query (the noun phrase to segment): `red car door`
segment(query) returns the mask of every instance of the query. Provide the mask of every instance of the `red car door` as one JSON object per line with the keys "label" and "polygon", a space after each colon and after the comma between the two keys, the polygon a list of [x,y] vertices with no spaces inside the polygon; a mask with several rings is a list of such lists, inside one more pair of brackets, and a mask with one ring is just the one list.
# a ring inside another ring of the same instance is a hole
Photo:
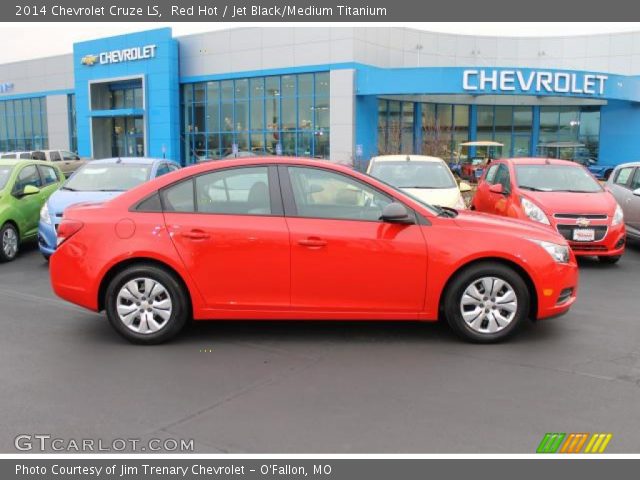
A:
{"label": "red car door", "polygon": [[490,192],[493,196],[492,201],[494,213],[501,216],[513,216],[512,210],[513,188],[510,171],[508,165],[503,163],[499,165],[495,179],[495,183],[502,185],[502,194]]}
{"label": "red car door", "polygon": [[478,184],[476,194],[474,195],[473,204],[477,211],[486,212],[490,212],[492,206],[490,203],[490,193],[489,188],[493,183],[499,164],[493,163],[488,169],[483,177]]}
{"label": "red car door", "polygon": [[164,190],[162,194],[166,225],[181,258],[207,304],[211,308],[240,309],[288,309],[290,301],[290,254],[289,235],[282,211],[282,203],[279,191],[276,167],[257,166],[218,170],[183,181]]}
{"label": "red car door", "polygon": [[427,267],[427,249],[421,226],[384,223],[379,219],[383,206],[391,202],[392,198],[352,177],[318,168],[292,166],[279,168],[291,241],[291,303],[293,309],[338,312],[374,312],[373,317],[385,312],[412,317],[424,308]]}

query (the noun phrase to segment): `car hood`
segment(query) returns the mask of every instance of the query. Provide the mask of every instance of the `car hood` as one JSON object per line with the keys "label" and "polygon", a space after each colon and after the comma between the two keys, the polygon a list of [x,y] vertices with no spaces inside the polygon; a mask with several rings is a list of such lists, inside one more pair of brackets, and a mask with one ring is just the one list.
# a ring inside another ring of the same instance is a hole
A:
{"label": "car hood", "polygon": [[61,215],[68,206],[83,203],[95,203],[104,202],[113,198],[123,193],[118,191],[104,192],[78,192],[62,190],[59,190],[50,196],[48,203],[49,212],[53,215]]}
{"label": "car hood", "polygon": [[526,220],[521,220],[493,215],[475,211],[465,210],[459,210],[455,220],[458,225],[465,229],[485,230],[490,233],[503,232],[513,234],[520,237],[548,241],[561,244],[566,244],[566,241],[560,234],[550,227]]}
{"label": "car hood", "polygon": [[456,208],[456,205],[460,197],[460,193],[458,188],[402,188],[401,190],[406,192],[427,203],[433,205],[446,206],[444,207]]}
{"label": "car hood", "polygon": [[532,192],[528,191],[522,195],[538,205],[549,215],[560,213],[587,214],[605,214],[611,216],[615,213],[616,202],[613,196],[609,192],[605,191],[594,193],[560,192]]}

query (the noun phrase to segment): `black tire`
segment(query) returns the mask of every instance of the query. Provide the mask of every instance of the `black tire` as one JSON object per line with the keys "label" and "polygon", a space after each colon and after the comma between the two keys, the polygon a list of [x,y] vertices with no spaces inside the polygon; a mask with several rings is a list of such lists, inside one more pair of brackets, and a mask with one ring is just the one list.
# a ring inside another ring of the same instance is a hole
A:
{"label": "black tire", "polygon": [[[5,223],[0,230],[0,262],[9,262],[15,259],[19,251],[20,247],[20,240],[19,233],[14,225],[10,223]],[[13,251],[8,254],[5,251],[4,239],[7,232],[11,232],[15,237],[17,242],[17,246],[14,253]]]}
{"label": "black tire", "polygon": [[616,256],[598,256],[598,259],[601,263],[611,265],[616,264],[621,258],[620,254]]}
{"label": "black tire", "polygon": [[[186,324],[190,316],[188,293],[173,273],[154,265],[141,264],[129,267],[117,274],[110,282],[106,290],[104,302],[107,318],[115,330],[122,336],[133,343],[150,345],[163,343],[177,336]],[[171,313],[169,317],[158,331],[151,333],[138,333],[126,326],[120,318],[117,309],[118,295],[124,285],[131,281],[140,278],[147,278],[159,283],[164,287],[172,305]]]}
{"label": "black tire", "polygon": [[[493,343],[505,340],[515,334],[529,316],[530,292],[524,280],[518,272],[511,268],[502,264],[494,262],[483,262],[471,266],[458,273],[448,286],[444,296],[444,312],[446,320],[454,332],[464,340],[475,343]],[[512,288],[517,300],[514,318],[500,330],[492,333],[478,332],[471,328],[463,318],[461,308],[461,300],[466,289],[476,281],[484,277],[495,277],[508,283]]]}

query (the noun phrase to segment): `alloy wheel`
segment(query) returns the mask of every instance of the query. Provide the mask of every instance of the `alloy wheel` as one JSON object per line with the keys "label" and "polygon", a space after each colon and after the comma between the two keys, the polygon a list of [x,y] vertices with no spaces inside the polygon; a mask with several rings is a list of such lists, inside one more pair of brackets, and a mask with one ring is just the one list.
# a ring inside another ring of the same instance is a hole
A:
{"label": "alloy wheel", "polygon": [[139,334],[153,334],[167,326],[171,317],[173,306],[170,295],[166,287],[156,280],[149,278],[136,278],[124,284],[118,293],[116,307],[119,319],[127,328]]}
{"label": "alloy wheel", "polygon": [[14,228],[9,227],[4,230],[2,237],[2,245],[3,251],[5,255],[8,259],[12,259],[16,256],[18,249],[18,237],[16,232]]}
{"label": "alloy wheel", "polygon": [[516,316],[518,305],[518,300],[514,288],[506,281],[497,277],[489,276],[476,279],[466,287],[460,301],[460,311],[467,327],[475,332],[483,334],[493,334],[502,330],[508,326]]}

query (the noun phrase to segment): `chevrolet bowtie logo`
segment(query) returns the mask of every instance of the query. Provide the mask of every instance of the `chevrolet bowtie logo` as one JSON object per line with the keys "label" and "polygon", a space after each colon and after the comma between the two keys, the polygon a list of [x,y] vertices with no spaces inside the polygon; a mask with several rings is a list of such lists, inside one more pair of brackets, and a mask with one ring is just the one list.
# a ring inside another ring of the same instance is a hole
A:
{"label": "chevrolet bowtie logo", "polygon": [[588,227],[590,224],[590,220],[586,218],[582,217],[581,217],[576,220],[576,222],[577,226],[582,227]]}
{"label": "chevrolet bowtie logo", "polygon": [[89,54],[90,55],[85,55],[81,60],[81,64],[88,66],[92,66],[98,62],[98,57],[97,55]]}

